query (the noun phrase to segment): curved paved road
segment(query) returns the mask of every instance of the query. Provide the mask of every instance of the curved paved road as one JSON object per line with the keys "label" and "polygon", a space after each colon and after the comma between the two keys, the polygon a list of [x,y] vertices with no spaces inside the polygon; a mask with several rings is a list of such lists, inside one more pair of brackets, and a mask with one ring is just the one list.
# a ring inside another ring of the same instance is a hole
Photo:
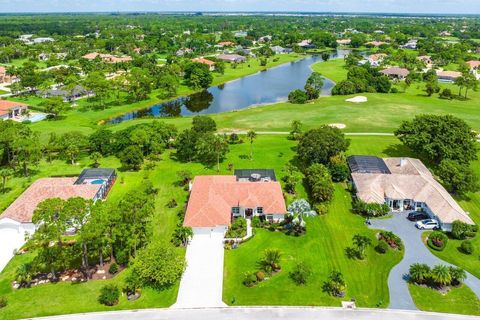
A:
{"label": "curved paved road", "polygon": [[[400,237],[404,243],[405,247],[404,259],[392,269],[389,275],[388,282],[390,297],[390,303],[389,308],[394,309],[418,310],[411,297],[408,287],[407,278],[410,265],[414,263],[424,263],[431,266],[439,264],[451,265],[432,254],[424,244],[421,239],[422,231],[415,228],[414,223],[406,220],[406,213],[394,213],[392,218],[386,219],[371,220],[371,228],[391,231]],[[480,280],[467,272],[467,278],[464,283],[480,298]]]}
{"label": "curved paved road", "polygon": [[57,316],[42,318],[40,319],[57,320],[170,320],[268,320],[291,319],[314,320],[378,320],[382,319],[393,320],[478,320],[480,317],[414,311],[379,309],[353,309],[310,307],[230,307],[228,308],[175,309],[152,309],[121,311],[117,311],[93,313]]}

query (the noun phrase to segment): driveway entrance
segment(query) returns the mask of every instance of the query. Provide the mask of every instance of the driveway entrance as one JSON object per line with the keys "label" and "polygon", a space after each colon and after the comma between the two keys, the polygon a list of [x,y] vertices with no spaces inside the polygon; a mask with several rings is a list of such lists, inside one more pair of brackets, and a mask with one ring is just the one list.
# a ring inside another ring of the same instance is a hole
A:
{"label": "driveway entrance", "polygon": [[[424,263],[430,266],[439,264],[452,265],[434,256],[422,241],[421,236],[424,231],[416,229],[415,223],[408,220],[406,212],[392,214],[392,218],[371,220],[371,228],[376,229],[391,231],[400,237],[404,243],[405,249],[404,257],[402,261],[392,269],[389,275],[388,282],[390,297],[390,303],[389,308],[396,309],[416,310],[417,309],[410,294],[408,287],[408,275],[410,265],[414,263]],[[464,283],[480,298],[480,280],[467,272],[467,278]]]}
{"label": "driveway entrance", "polygon": [[224,249],[223,244],[224,234],[223,230],[217,230],[194,230],[195,234],[187,248],[186,255],[187,267],[181,280],[177,301],[172,307],[177,308],[219,307],[226,306],[222,300],[223,278]]}

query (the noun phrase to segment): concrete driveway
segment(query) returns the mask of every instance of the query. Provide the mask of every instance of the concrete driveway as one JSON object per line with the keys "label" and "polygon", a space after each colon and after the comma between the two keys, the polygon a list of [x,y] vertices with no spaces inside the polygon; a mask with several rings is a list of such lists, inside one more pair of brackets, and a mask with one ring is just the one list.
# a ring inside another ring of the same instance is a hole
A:
{"label": "concrete driveway", "polygon": [[221,307],[225,305],[222,300],[223,278],[224,249],[223,244],[223,233],[216,232],[205,234],[195,234],[187,248],[186,254],[187,268],[183,275],[180,285],[177,301],[171,308]]}
{"label": "concrete driveway", "polygon": [[[390,271],[388,282],[390,297],[390,303],[389,308],[394,309],[416,310],[417,308],[414,303],[409,292],[407,280],[410,265],[414,263],[424,263],[433,266],[438,264],[451,265],[432,254],[422,241],[421,236],[423,231],[416,228],[414,223],[406,219],[408,213],[395,213],[392,218],[384,219],[371,220],[371,228],[391,231],[401,238],[405,246],[405,251],[403,260]],[[476,295],[480,298],[480,280],[467,272],[467,278],[465,282]]]}

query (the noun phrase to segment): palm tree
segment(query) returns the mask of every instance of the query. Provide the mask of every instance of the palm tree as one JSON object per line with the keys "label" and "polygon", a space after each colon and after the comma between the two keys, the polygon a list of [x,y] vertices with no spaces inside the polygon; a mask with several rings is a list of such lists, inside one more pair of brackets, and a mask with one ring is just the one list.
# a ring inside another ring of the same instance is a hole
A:
{"label": "palm tree", "polygon": [[9,168],[2,168],[4,169],[0,169],[0,176],[2,179],[2,193],[5,193],[6,182],[8,178],[10,178],[13,174],[13,170]]}
{"label": "palm tree", "polygon": [[461,268],[455,267],[450,267],[449,269],[452,280],[452,284],[454,285],[458,285],[460,284],[465,280],[467,276],[465,270]]}
{"label": "palm tree", "polygon": [[98,168],[100,164],[99,161],[101,157],[101,154],[98,152],[94,152],[90,155],[90,159],[94,162],[94,167],[97,168]]}
{"label": "palm tree", "polygon": [[425,264],[415,263],[410,266],[409,273],[409,277],[412,282],[420,284],[424,283],[430,278],[431,272],[430,267]]}
{"label": "palm tree", "polygon": [[193,236],[193,233],[192,228],[188,227],[179,227],[175,230],[175,234],[174,236],[183,246],[187,246],[190,240]]}
{"label": "palm tree", "polygon": [[262,269],[268,273],[272,272],[270,271],[275,271],[280,269],[280,265],[279,264],[281,260],[281,255],[282,257],[280,250],[276,249],[268,249],[264,251],[264,256],[262,260],[260,262]]}
{"label": "palm tree", "polygon": [[356,248],[358,253],[358,257],[363,260],[365,256],[365,251],[367,247],[371,245],[371,241],[372,242],[370,238],[366,236],[358,234],[357,234],[353,236],[353,242]]}
{"label": "palm tree", "polygon": [[249,138],[250,142],[250,160],[253,160],[253,142],[257,135],[255,131],[251,130],[247,132],[247,137]]}
{"label": "palm tree", "polygon": [[452,277],[450,273],[449,267],[448,267],[444,265],[437,265],[432,269],[431,274],[431,276],[434,283],[441,287],[442,286],[449,284],[452,282]]}

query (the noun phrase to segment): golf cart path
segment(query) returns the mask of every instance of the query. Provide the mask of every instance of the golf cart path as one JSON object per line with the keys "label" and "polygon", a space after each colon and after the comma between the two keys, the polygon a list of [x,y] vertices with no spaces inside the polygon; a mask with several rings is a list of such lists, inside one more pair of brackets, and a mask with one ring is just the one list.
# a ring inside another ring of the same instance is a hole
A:
{"label": "golf cart path", "polygon": [[[414,263],[424,263],[430,266],[441,264],[452,266],[452,264],[440,259],[431,253],[422,240],[421,236],[424,231],[418,229],[414,226],[415,222],[410,222],[406,217],[407,213],[394,213],[392,218],[371,220],[370,228],[384,230],[393,232],[401,238],[404,244],[404,259],[392,269],[389,275],[388,282],[390,297],[389,309],[418,310],[413,301],[408,288],[408,276],[410,265]],[[467,272],[467,277],[464,283],[480,298],[480,279]]]}

